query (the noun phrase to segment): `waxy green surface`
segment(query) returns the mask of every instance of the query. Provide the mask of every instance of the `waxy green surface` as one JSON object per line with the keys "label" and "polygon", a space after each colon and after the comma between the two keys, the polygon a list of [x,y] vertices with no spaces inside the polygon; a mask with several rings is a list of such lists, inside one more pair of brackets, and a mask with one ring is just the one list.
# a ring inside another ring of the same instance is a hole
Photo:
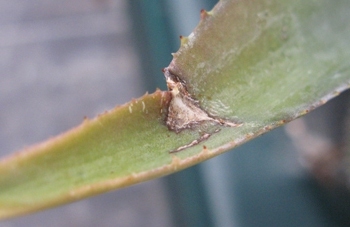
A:
{"label": "waxy green surface", "polygon": [[[168,152],[198,138],[201,133],[198,129],[185,130],[178,134],[170,131],[165,125],[166,111],[170,96],[168,92],[157,91],[103,114],[92,120],[86,120],[78,127],[62,135],[14,154],[0,162],[0,217],[4,218],[31,212],[65,203],[168,174],[198,163],[228,150],[304,114],[327,101],[349,87],[350,75],[350,17],[348,13],[350,9],[350,1],[346,0],[333,1],[329,0],[287,1],[268,0],[256,1],[227,1],[220,1],[212,11],[201,13],[201,22],[190,36],[182,39],[182,45],[169,66],[170,70],[185,81],[189,92],[199,101],[202,108],[212,115],[242,122],[242,126],[237,128],[221,127],[220,131],[198,145],[172,155]],[[208,125],[209,131],[220,126]]]}

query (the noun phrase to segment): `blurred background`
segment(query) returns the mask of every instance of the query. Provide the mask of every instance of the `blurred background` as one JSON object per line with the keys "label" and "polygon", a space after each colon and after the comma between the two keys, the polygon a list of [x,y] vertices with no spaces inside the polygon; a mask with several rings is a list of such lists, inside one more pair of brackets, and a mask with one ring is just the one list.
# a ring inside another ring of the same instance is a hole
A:
{"label": "blurred background", "polygon": [[[167,66],[172,58],[171,54],[179,48],[179,35],[189,35],[199,21],[200,9],[210,10],[217,2],[212,0],[143,1],[131,0],[25,0],[0,0],[0,157],[63,132],[81,123],[85,115],[91,118],[102,112],[140,96],[147,91],[152,92],[157,88],[166,89],[161,69]],[[317,227],[350,226],[350,199],[347,191],[340,187],[331,185],[321,170],[324,165],[330,168],[326,174],[336,171],[337,160],[329,167],[329,162],[322,157],[332,157],[342,151],[339,147],[347,137],[340,133],[344,130],[349,91],[333,101],[304,118],[278,129],[234,150],[176,174],[34,214],[0,222],[0,227],[41,226],[123,226],[128,227],[147,226],[236,226],[240,227],[261,226],[300,226]],[[311,151],[305,144],[313,144]]]}

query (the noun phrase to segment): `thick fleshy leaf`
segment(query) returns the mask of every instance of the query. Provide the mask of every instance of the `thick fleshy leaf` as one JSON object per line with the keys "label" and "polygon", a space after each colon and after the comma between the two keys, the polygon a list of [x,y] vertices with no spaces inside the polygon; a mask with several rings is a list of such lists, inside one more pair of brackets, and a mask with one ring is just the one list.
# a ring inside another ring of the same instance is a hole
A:
{"label": "thick fleshy leaf", "polygon": [[[348,14],[350,7],[350,0],[288,1],[267,0],[255,1],[245,1],[223,0],[210,12],[202,11],[200,24],[190,36],[182,39],[182,44],[170,65],[165,71],[181,79],[191,97],[198,100],[197,104],[213,118],[243,123],[240,127],[223,126],[214,121],[194,124],[178,133],[169,130],[165,123],[168,105],[171,98],[171,93],[158,91],[152,95],[147,95],[101,115],[94,120],[85,120],[82,125],[62,135],[14,154],[0,162],[0,217],[4,218],[34,211],[76,200],[99,193],[133,184],[177,171],[217,155],[306,113],[349,87],[350,75],[350,18]],[[192,143],[201,142],[176,153],[168,153],[179,147]]]}
{"label": "thick fleshy leaf", "polygon": [[[348,86],[350,67],[350,50],[349,46],[350,34],[350,17],[347,12],[350,8],[350,4],[348,0],[331,1],[327,0],[313,1],[276,1],[265,0],[261,1],[221,1],[211,13],[202,12],[202,21],[194,32],[186,39],[178,52],[174,54],[174,58],[168,69],[187,83],[189,92],[200,101],[203,108],[213,115],[230,118],[237,118],[246,123],[270,124],[275,121],[296,117],[303,111],[328,100],[328,96],[334,92],[336,87],[341,90]],[[229,18],[226,11],[231,12]]]}

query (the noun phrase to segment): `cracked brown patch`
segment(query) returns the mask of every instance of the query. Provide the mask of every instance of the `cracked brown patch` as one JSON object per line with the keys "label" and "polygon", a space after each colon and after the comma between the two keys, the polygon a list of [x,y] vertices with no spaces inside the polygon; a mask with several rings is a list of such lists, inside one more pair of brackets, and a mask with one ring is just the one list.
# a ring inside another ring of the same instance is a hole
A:
{"label": "cracked brown patch", "polygon": [[[171,73],[167,67],[163,71],[166,78],[168,88],[171,93],[172,97],[168,109],[168,113],[166,119],[166,124],[169,130],[179,133],[183,130],[188,129],[194,129],[194,127],[200,125],[205,122],[209,122],[220,125],[224,126],[233,127],[237,127],[242,125],[242,123],[237,123],[219,118],[211,116],[205,111],[200,107],[198,100],[195,100],[188,91],[186,86],[186,82],[182,80],[177,76]],[[212,134],[217,132],[220,130],[216,130],[211,133],[202,133],[200,137],[186,145],[180,147],[170,152],[175,152],[180,151],[198,144],[203,141],[208,139]]]}

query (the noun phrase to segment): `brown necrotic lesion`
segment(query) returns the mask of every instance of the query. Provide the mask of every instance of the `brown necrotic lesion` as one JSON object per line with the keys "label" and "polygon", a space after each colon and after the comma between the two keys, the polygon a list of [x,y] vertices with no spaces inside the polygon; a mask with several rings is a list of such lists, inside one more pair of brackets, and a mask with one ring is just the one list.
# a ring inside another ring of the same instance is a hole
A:
{"label": "brown necrotic lesion", "polygon": [[[211,123],[231,127],[237,127],[243,124],[237,123],[219,118],[211,116],[205,111],[201,108],[198,101],[194,99],[188,91],[186,86],[186,82],[177,76],[170,72],[169,68],[165,68],[164,71],[168,88],[171,93],[172,98],[169,105],[168,109],[168,113],[166,119],[166,124],[169,129],[170,130],[178,133],[186,129],[195,129],[195,127],[205,123]],[[216,129],[214,132],[208,133],[202,133],[199,138],[186,145],[180,147],[174,150],[173,152],[179,151],[195,145],[209,138],[211,134],[220,131]]]}

